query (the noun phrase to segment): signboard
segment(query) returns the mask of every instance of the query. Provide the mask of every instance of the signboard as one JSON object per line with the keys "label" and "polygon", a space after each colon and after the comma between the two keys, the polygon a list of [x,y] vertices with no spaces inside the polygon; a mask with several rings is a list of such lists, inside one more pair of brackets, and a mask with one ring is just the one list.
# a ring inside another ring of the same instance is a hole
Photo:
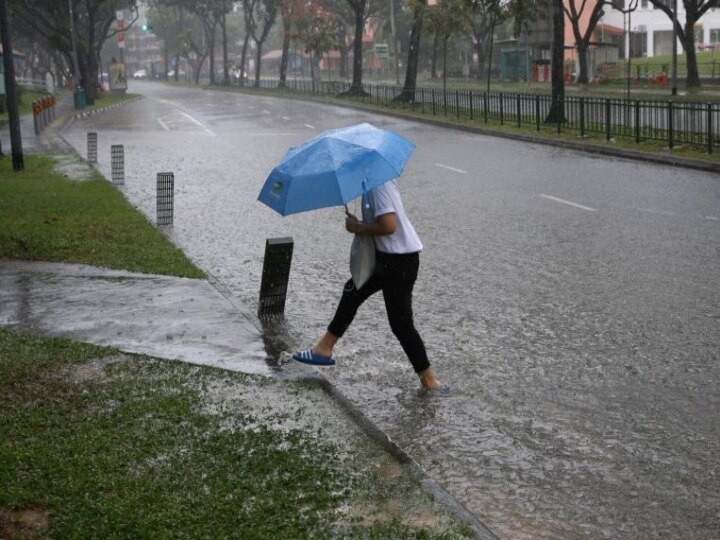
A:
{"label": "signboard", "polygon": [[[124,20],[119,18],[117,21],[117,28],[118,32],[117,35],[117,39],[118,47],[122,50],[125,46],[124,21]],[[117,12],[120,14],[122,12]]]}
{"label": "signboard", "polygon": [[389,54],[389,48],[387,43],[378,43],[380,44],[375,44],[375,55],[378,57],[385,57],[387,58]]}
{"label": "signboard", "polygon": [[111,62],[109,69],[109,87],[111,91],[126,90],[127,88],[127,79],[125,65],[123,62],[116,62]]}

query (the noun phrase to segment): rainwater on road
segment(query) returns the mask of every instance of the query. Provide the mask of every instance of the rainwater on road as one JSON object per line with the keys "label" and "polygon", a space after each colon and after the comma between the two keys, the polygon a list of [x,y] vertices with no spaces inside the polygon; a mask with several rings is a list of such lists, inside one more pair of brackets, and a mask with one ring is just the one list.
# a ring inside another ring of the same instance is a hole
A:
{"label": "rainwater on road", "polygon": [[286,311],[287,324],[298,347],[314,344],[329,322],[346,278],[351,237],[344,231],[344,210],[334,208],[282,218],[255,200],[265,177],[290,146],[328,129],[365,121],[397,131],[418,145],[399,183],[408,212],[425,245],[415,295],[415,319],[440,378],[452,385],[450,396],[429,398],[417,392],[417,380],[387,324],[381,296],[369,300],[336,350],[338,365],[325,374],[359,407],[451,493],[501,538],[517,540],[596,538],[650,539],[659,538],[720,539],[720,182],[715,175],[574,152],[466,133],[326,105],[134,82],[131,91],[145,94],[147,98],[98,116],[76,121],[66,137],[83,156],[87,131],[99,132],[99,169],[110,178],[110,144],[125,146],[125,185],[119,189],[154,222],[155,180],[157,172],[175,172],[175,225],[168,235],[201,267],[252,310],[257,303],[266,238],[292,236],[295,243]]}

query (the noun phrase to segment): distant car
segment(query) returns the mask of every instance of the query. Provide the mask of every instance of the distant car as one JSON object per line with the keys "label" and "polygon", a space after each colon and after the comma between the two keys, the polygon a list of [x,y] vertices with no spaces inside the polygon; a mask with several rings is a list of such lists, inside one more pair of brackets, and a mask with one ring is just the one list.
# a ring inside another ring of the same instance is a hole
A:
{"label": "distant car", "polygon": [[[167,75],[168,79],[174,79],[175,75],[175,70],[170,70]],[[181,69],[178,73],[178,77],[183,80],[186,76],[186,72],[182,70]]]}
{"label": "distant car", "polygon": [[147,72],[145,69],[141,69],[136,71],[133,73],[133,78],[136,79],[147,79]]}

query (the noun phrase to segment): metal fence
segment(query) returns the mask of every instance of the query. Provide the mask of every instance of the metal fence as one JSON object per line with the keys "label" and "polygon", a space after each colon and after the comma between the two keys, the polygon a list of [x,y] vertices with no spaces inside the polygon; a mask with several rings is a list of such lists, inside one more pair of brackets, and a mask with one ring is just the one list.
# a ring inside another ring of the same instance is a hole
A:
{"label": "metal fence", "polygon": [[[419,87],[415,90],[415,103],[409,104],[398,99],[403,89],[398,86],[365,84],[363,88],[367,95],[354,100],[390,108],[411,108],[416,112],[479,122],[498,122],[502,125],[533,128],[537,131],[552,129],[558,132],[571,131],[583,136],[593,134],[602,136],[608,140],[618,137],[630,138],[639,143],[646,141],[661,141],[669,146],[684,145],[699,147],[712,154],[720,143],[720,105],[716,103],[686,102],[665,100],[633,100],[615,98],[566,96],[564,102],[566,122],[549,124],[545,122],[551,107],[552,99],[551,95],[467,90],[447,90]],[[304,94],[334,96],[350,90],[350,83],[334,81],[288,80],[285,88]],[[278,89],[278,80],[261,80],[261,89]]]}

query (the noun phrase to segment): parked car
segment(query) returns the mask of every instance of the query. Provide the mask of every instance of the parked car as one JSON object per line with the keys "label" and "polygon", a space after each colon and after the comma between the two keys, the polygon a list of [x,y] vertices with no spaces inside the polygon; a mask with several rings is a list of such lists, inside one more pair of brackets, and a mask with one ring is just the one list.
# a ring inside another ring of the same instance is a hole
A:
{"label": "parked car", "polygon": [[133,73],[133,78],[136,79],[147,79],[147,71],[144,69],[139,69]]}
{"label": "parked car", "polygon": [[[178,73],[178,78],[183,81],[186,77],[186,72],[182,70],[181,69]],[[168,80],[169,79],[174,79],[175,75],[175,70],[170,70],[167,75]]]}

